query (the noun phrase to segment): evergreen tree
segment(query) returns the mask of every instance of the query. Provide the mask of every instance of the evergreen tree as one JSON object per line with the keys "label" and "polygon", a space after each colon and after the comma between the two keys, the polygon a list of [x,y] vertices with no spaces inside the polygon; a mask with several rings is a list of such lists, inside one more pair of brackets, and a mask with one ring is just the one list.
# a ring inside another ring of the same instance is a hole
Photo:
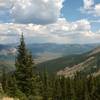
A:
{"label": "evergreen tree", "polygon": [[100,70],[100,54],[99,52],[97,56],[96,58],[97,58],[96,60],[97,72],[99,68]]}
{"label": "evergreen tree", "polygon": [[2,84],[3,91],[6,92],[7,84],[7,75],[5,67],[3,67],[2,72],[1,84]]}
{"label": "evergreen tree", "polygon": [[45,68],[43,73],[42,80],[43,84],[42,91],[43,100],[49,100],[51,97],[51,91],[50,82],[51,82],[48,75],[47,69]]}
{"label": "evergreen tree", "polygon": [[100,100],[100,74],[96,79],[96,83],[95,94],[94,93],[96,100]]}
{"label": "evergreen tree", "polygon": [[[32,93],[34,94],[32,94],[34,98],[34,95],[37,99],[37,97],[41,97],[42,96],[42,92],[43,84],[41,80],[41,78],[39,74],[37,74],[33,76],[32,80],[33,84],[32,82],[32,89],[33,87],[32,91],[33,89]],[[32,97],[31,94],[30,96]]]}
{"label": "evergreen tree", "polygon": [[17,55],[15,64],[16,68],[16,76],[17,84],[20,90],[27,95],[31,94],[32,92],[32,85],[33,71],[33,63],[34,65],[33,60],[31,53],[28,52],[26,48],[26,46],[24,40],[23,33],[20,40],[20,45],[18,47],[18,54]]}
{"label": "evergreen tree", "polygon": [[6,92],[9,96],[14,97],[16,94],[16,92],[18,88],[17,87],[16,80],[14,76],[15,75],[9,75],[7,81],[7,85],[8,85],[6,89],[7,91]]}
{"label": "evergreen tree", "polygon": [[19,98],[21,100],[27,100],[27,98],[25,94],[19,90],[17,84],[16,85],[16,80],[14,74],[10,74],[8,77],[7,82],[6,94],[11,97],[15,98]]}
{"label": "evergreen tree", "polygon": [[53,91],[53,100],[61,100],[61,90],[60,77],[56,77],[54,81],[53,79],[54,82]]}
{"label": "evergreen tree", "polygon": [[74,89],[74,83],[72,79],[68,77],[67,79],[66,77],[66,100],[77,100],[75,99],[76,97]]}
{"label": "evergreen tree", "polygon": [[64,76],[61,76],[60,79],[61,91],[61,100],[66,100],[66,80]]}

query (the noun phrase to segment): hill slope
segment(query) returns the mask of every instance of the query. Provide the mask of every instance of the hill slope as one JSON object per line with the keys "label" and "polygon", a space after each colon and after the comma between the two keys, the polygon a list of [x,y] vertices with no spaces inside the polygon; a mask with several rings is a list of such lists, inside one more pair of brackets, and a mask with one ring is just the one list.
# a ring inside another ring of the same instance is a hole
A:
{"label": "hill slope", "polygon": [[40,70],[41,70],[45,67],[47,67],[47,70],[51,73],[55,73],[56,71],[58,75],[63,75],[67,76],[72,75],[78,71],[82,71],[82,73],[85,72],[83,73],[88,74],[96,72],[100,69],[97,65],[97,57],[100,53],[100,48],[97,48],[89,52],[83,54],[75,55],[67,56],[63,57],[53,60],[48,61],[37,65],[39,69]]}

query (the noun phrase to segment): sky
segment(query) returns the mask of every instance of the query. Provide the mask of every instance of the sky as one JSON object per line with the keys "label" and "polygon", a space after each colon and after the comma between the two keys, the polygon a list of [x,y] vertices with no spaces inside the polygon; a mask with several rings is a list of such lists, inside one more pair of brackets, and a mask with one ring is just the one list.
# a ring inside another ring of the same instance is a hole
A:
{"label": "sky", "polygon": [[100,43],[100,0],[0,0],[0,44],[17,43],[18,43],[20,35],[23,33],[25,37],[26,42],[29,43],[48,43],[71,44],[75,44],[75,43],[79,44],[96,43]]}

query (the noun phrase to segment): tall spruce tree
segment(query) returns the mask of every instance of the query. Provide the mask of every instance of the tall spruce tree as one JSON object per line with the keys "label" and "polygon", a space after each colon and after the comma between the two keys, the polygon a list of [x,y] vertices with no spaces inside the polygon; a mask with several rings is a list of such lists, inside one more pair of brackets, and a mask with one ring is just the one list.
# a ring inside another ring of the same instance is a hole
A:
{"label": "tall spruce tree", "polygon": [[51,96],[51,91],[50,82],[51,82],[49,78],[48,73],[46,67],[45,67],[42,80],[43,84],[42,92],[43,100],[49,100]]}
{"label": "tall spruce tree", "polygon": [[99,52],[96,58],[98,59],[96,59],[97,71],[100,69],[100,54]]}
{"label": "tall spruce tree", "polygon": [[7,84],[7,78],[6,71],[5,67],[3,67],[2,72],[1,82],[2,86],[4,92],[6,92]]}
{"label": "tall spruce tree", "polygon": [[16,68],[16,72],[14,73],[17,75],[15,75],[17,83],[18,86],[21,91],[27,95],[30,95],[32,92],[33,91],[32,88],[33,84],[32,86],[33,81],[32,83],[33,73],[33,64],[34,66],[33,59],[31,53],[28,52],[26,48],[25,41],[24,43],[24,38],[23,33],[20,40],[20,45],[18,47],[18,51],[15,63]]}

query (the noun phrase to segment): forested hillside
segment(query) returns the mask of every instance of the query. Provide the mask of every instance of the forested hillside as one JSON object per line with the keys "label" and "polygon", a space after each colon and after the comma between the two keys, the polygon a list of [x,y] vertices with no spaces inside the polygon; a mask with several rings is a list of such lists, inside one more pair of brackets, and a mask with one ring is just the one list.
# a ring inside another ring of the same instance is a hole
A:
{"label": "forested hillside", "polygon": [[98,47],[86,53],[74,55],[67,56],[61,57],[57,59],[52,60],[41,63],[36,65],[39,70],[43,70],[44,66],[48,68],[46,69],[51,73],[55,73],[55,72],[61,75],[61,74],[67,76],[71,75],[76,72],[78,71],[85,72],[83,73],[88,74],[93,73],[100,70],[100,68],[98,65],[97,67],[97,62],[99,58],[98,55],[100,55],[100,47]]}
{"label": "forested hillside", "polygon": [[[78,72],[77,71],[73,77],[68,77],[66,78],[65,76],[61,75],[48,74],[47,68],[45,65],[43,72],[40,73],[40,70],[37,69],[34,63],[34,61],[32,55],[27,49],[25,44],[23,35],[22,34],[20,41],[20,43],[18,47],[18,51],[15,62],[16,71],[6,72],[5,67],[2,70],[2,74],[0,78],[0,84],[1,82],[0,90],[0,94],[3,95],[5,95],[12,98],[17,98],[20,100],[100,100],[100,76],[98,75],[94,76],[90,74],[90,75],[85,74],[85,73]],[[75,60],[73,63],[69,61],[68,66],[70,63],[72,67],[74,63],[75,64],[76,64],[85,60],[87,53],[85,56],[81,55],[75,56],[70,56],[72,57],[76,57],[73,61]],[[100,55],[93,53],[93,55],[97,55],[97,59],[98,58],[96,63],[99,68],[100,66]],[[81,58],[77,60],[76,61],[75,59],[77,58]],[[1,100],[2,100],[2,96],[1,96]],[[90,54],[89,58],[91,56]],[[87,57],[88,59],[88,56]]]}

